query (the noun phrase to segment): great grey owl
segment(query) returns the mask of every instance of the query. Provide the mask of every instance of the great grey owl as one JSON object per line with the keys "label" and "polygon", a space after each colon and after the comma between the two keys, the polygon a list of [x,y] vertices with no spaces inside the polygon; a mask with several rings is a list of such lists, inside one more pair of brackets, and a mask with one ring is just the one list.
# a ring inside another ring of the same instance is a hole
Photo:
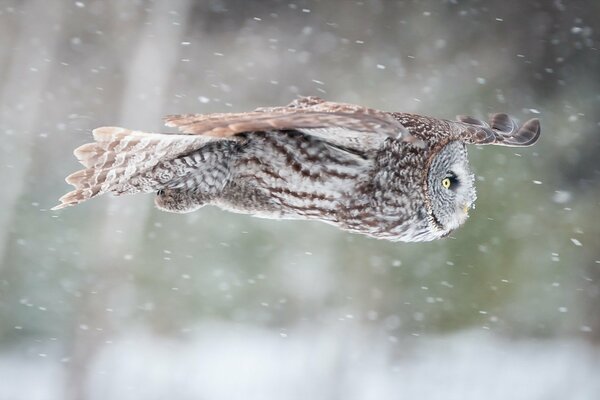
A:
{"label": "great grey owl", "polygon": [[114,127],[104,127],[93,130],[94,142],[78,147],[73,153],[86,168],[70,175],[65,180],[76,188],[62,197],[56,209],[74,205],[108,192],[118,195],[145,192],[156,192],[155,204],[160,209],[177,213],[189,212],[209,204],[228,210],[267,218],[320,220],[348,231],[395,241],[428,241],[446,236],[465,222],[476,198],[473,175],[468,162],[466,144],[491,144],[509,146],[530,146],[538,140],[541,126],[537,119],[529,120],[520,127],[506,114],[493,114],[489,124],[473,118],[458,116],[458,122],[405,113],[386,112],[349,104],[330,102],[314,97],[302,97],[283,107],[260,108],[248,113],[196,114],[166,116],[166,125],[180,129],[181,134],[149,133]]}

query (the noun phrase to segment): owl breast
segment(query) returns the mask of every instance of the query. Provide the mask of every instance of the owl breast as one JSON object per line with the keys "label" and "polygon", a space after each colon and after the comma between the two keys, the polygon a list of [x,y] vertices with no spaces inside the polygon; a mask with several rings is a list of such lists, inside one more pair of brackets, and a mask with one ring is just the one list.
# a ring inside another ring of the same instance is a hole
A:
{"label": "owl breast", "polygon": [[425,170],[428,153],[425,149],[390,139],[380,151],[358,153],[295,131],[259,134],[250,134],[239,143],[239,150],[231,162],[231,175],[221,195],[210,203],[227,210],[265,218],[306,219],[320,220],[337,226],[345,230],[385,239],[418,241],[435,239],[444,235],[433,223],[426,207],[426,194],[424,190]]}
{"label": "owl breast", "polygon": [[427,206],[427,196],[424,185],[427,174],[427,162],[430,156],[429,150],[420,146],[414,146],[405,142],[390,139],[378,153],[374,161],[372,173],[367,182],[365,187],[358,188],[357,192],[361,194],[353,198],[348,209],[343,212],[342,224],[344,229],[358,233],[366,234],[373,237],[397,241],[423,241],[432,240],[443,236],[444,232],[438,229],[431,216]]}
{"label": "owl breast", "polygon": [[249,134],[240,141],[239,150],[231,164],[231,176],[221,196],[212,203],[224,209],[236,212],[247,213],[266,218],[307,219],[316,219],[336,224],[339,220],[339,210],[347,208],[363,182],[368,180],[375,159],[366,154],[341,148],[297,131],[282,131],[262,134]]}

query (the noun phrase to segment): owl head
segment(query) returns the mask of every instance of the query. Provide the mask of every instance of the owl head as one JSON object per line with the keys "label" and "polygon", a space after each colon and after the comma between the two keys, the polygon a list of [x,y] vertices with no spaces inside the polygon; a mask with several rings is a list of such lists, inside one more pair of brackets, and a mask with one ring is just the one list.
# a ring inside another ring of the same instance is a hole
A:
{"label": "owl head", "polygon": [[465,222],[468,217],[468,212],[473,206],[476,199],[476,194],[474,182],[474,175],[471,171],[468,160],[466,144],[458,140],[449,142],[432,156],[427,172],[426,185],[426,197],[429,214],[432,221],[436,228],[444,232],[449,232],[457,228]]}
{"label": "owl head", "polygon": [[519,147],[532,145],[537,141],[540,135],[540,127],[538,119],[533,119],[520,126],[506,114],[492,114],[489,123],[470,117],[462,116],[457,117],[458,121],[449,122],[448,136],[442,137],[428,161],[425,180],[425,191],[426,205],[429,216],[429,222],[439,234],[446,235],[464,223],[468,217],[468,211],[475,206],[476,194],[474,176],[469,166],[466,144],[497,145]]}

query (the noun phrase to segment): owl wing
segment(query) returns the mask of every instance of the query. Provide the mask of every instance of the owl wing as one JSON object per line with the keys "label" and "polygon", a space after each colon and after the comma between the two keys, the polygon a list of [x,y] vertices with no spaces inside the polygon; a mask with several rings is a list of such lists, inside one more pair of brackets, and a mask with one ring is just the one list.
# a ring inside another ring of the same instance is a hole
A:
{"label": "owl wing", "polygon": [[315,97],[303,97],[283,107],[260,108],[251,112],[237,113],[194,114],[172,115],[165,118],[166,126],[178,128],[181,133],[221,138],[232,138],[242,133],[256,133],[271,131],[296,130],[321,139],[334,145],[362,151],[378,149],[387,138],[401,138],[411,141],[411,137],[406,128],[389,113],[346,103],[328,102]]}
{"label": "owl wing", "polygon": [[506,114],[491,114],[489,123],[469,116],[457,116],[458,122],[453,122],[460,129],[460,135],[466,142],[476,144],[488,144],[517,147],[530,146],[537,142],[541,133],[541,126],[538,119],[531,119],[519,126],[516,121]]}

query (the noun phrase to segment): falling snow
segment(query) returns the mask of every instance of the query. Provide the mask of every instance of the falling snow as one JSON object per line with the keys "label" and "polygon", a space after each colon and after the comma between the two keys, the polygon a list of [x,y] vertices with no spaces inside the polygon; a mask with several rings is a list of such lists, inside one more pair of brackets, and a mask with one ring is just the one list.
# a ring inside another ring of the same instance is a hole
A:
{"label": "falling snow", "polygon": [[[600,341],[600,264],[598,226],[600,190],[600,85],[600,22],[593,2],[583,0],[538,2],[458,1],[312,1],[294,2],[158,0],[101,2],[84,0],[57,2],[8,1],[0,5],[0,135],[0,174],[3,183],[0,209],[0,400],[99,398],[307,399],[502,399],[600,399],[598,349]],[[190,214],[161,214],[153,207],[153,194],[101,198],[76,208],[49,212],[67,186],[62,177],[74,168],[72,149],[91,140],[94,127],[115,125],[156,132],[167,131],[160,118],[165,114],[235,112],[288,103],[299,95],[311,95],[393,111],[413,112],[452,120],[457,113],[485,119],[489,113],[506,112],[519,121],[540,118],[543,138],[531,148],[469,149],[478,191],[477,205],[465,226],[436,243],[409,245],[372,240],[307,222],[260,220],[207,207]]]}

